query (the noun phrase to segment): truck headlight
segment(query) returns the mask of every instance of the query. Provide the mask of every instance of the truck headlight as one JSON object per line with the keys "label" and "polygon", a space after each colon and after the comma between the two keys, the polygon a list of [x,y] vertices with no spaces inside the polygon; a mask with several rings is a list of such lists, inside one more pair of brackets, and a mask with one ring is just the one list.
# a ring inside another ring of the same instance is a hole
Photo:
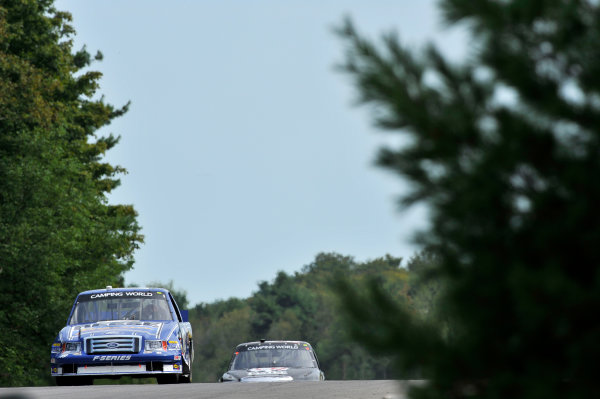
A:
{"label": "truck headlight", "polygon": [[62,348],[62,352],[81,352],[81,343],[79,342],[64,342]]}
{"label": "truck headlight", "polygon": [[223,374],[220,381],[222,382],[226,382],[239,381],[238,378],[226,372],[226,373]]}
{"label": "truck headlight", "polygon": [[166,341],[154,340],[146,340],[145,343],[145,351],[150,351],[148,352],[157,351],[166,351],[167,349],[167,343]]}

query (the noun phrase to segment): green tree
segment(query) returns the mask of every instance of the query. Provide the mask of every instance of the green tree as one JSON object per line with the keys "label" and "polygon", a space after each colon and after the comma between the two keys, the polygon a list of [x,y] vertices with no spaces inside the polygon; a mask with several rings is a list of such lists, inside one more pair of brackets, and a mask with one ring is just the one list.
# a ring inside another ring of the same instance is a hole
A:
{"label": "green tree", "polygon": [[354,317],[353,333],[376,350],[393,349],[403,370],[421,369],[431,383],[413,390],[413,398],[472,397],[589,398],[597,392],[593,367],[600,353],[600,326],[594,315],[600,310],[600,227],[600,186],[593,183],[600,174],[600,92],[599,2],[584,0],[442,0],[439,4],[448,24],[460,24],[470,29],[472,50],[468,59],[459,64],[450,63],[432,45],[420,53],[408,49],[393,35],[386,35],[379,46],[363,38],[349,21],[338,30],[348,47],[343,69],[355,80],[361,101],[374,107],[377,126],[410,137],[402,147],[381,149],[377,163],[410,181],[412,189],[403,199],[403,204],[426,203],[430,210],[431,225],[417,240],[440,256],[435,272],[446,287],[440,301],[456,329],[449,340],[437,327],[417,320],[374,286],[366,296],[344,296]]}
{"label": "green tree", "polygon": [[246,300],[231,298],[230,299],[216,301],[210,304],[203,303],[196,306],[190,313],[190,320],[194,333],[194,348],[195,358],[193,366],[194,380],[202,382],[216,382],[227,369],[234,349],[239,343],[251,341],[251,320],[255,317]]}
{"label": "green tree", "polygon": [[[252,321],[252,329],[255,339],[299,339],[310,340],[312,333],[316,328],[313,316],[316,312],[317,306],[313,293],[306,287],[298,283],[296,278],[280,271],[272,283],[264,282],[259,283],[259,291],[254,294],[249,303],[256,316]],[[298,338],[287,338],[282,335],[284,331],[293,331]],[[298,327],[295,331],[291,327]],[[286,315],[294,317],[284,317]],[[277,334],[277,336],[270,335]]]}
{"label": "green tree", "polygon": [[408,295],[411,300],[411,304],[417,315],[432,322],[437,322],[442,323],[446,320],[441,312],[442,308],[440,301],[444,287],[443,281],[437,278],[436,271],[439,266],[439,260],[434,254],[429,251],[423,251],[410,258],[406,266],[410,274],[409,288]]}
{"label": "green tree", "polygon": [[[48,349],[55,335],[62,326],[77,292],[98,286],[123,284],[123,273],[133,266],[133,252],[142,240],[136,218],[137,214],[131,205],[109,205],[105,195],[119,185],[118,175],[125,169],[102,162],[102,156],[119,141],[114,136],[96,137],[95,132],[126,111],[128,107],[116,108],[100,99],[94,99],[101,74],[86,69],[93,60],[85,48],[72,53],[72,36],[74,32],[69,23],[71,15],[54,10],[51,0],[0,0],[0,324],[3,332],[0,336],[0,347],[4,349],[0,361],[0,385],[33,385],[49,382]],[[94,59],[102,59],[100,52]]]}
{"label": "green tree", "polygon": [[163,283],[155,281],[148,284],[148,287],[164,288],[169,290],[181,311],[182,310],[187,310],[189,305],[189,301],[187,297],[187,291],[174,288],[174,281],[170,279],[168,283]]}

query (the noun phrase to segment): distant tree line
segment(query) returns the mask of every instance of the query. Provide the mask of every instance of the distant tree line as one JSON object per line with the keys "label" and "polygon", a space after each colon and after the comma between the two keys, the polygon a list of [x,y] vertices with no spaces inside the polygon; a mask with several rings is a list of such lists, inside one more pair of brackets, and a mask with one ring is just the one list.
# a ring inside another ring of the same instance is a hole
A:
{"label": "distant tree line", "polygon": [[420,277],[434,260],[427,253],[417,254],[403,266],[401,258],[388,256],[358,263],[353,257],[332,253],[321,253],[315,257],[314,261],[291,275],[280,271],[271,282],[263,281],[258,284],[258,290],[247,299],[234,298],[199,304],[190,310],[190,318],[194,329],[195,359],[193,369],[195,382],[215,382],[227,368],[235,346],[239,343],[263,339],[284,340],[305,340],[310,342],[314,347],[327,379],[390,379],[416,376],[416,374],[404,375],[394,368],[391,354],[371,355],[362,343],[354,341],[349,333],[343,304],[337,292],[338,281],[342,277],[358,291],[368,282],[374,284],[396,302],[402,304],[420,319],[434,319],[437,291],[432,281],[426,282]]}

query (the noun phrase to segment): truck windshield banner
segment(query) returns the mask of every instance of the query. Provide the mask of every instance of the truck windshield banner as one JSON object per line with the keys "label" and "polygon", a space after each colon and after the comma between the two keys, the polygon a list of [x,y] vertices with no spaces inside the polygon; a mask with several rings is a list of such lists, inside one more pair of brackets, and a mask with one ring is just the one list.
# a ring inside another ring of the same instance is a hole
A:
{"label": "truck windshield banner", "polygon": [[237,351],[246,351],[267,350],[294,350],[305,349],[308,347],[306,344],[300,345],[296,342],[283,342],[279,343],[273,343],[252,345],[246,346],[238,347]]}
{"label": "truck windshield banner", "polygon": [[102,299],[119,298],[165,298],[165,296],[162,292],[146,291],[106,291],[108,292],[103,292],[88,294],[81,294],[78,298],[78,302],[90,301]]}

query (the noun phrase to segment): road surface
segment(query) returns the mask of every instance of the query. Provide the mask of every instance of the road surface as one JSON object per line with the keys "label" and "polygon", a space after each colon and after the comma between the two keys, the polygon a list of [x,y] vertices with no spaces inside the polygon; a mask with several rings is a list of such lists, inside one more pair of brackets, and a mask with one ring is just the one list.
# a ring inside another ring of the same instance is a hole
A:
{"label": "road surface", "polygon": [[5,399],[134,399],[170,398],[183,399],[189,398],[200,399],[309,399],[316,398],[339,399],[405,399],[407,385],[419,383],[415,381],[400,381],[385,380],[363,381],[354,380],[348,381],[300,382],[264,383],[200,383],[169,385],[101,385],[66,387],[59,387],[55,386],[45,387],[0,388],[0,398]]}

